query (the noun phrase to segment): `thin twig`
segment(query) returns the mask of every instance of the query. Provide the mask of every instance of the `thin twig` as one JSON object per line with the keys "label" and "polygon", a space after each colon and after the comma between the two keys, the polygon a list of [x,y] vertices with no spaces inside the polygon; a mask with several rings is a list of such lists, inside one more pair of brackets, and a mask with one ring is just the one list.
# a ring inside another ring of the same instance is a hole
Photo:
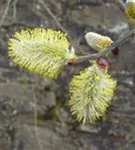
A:
{"label": "thin twig", "polygon": [[8,24],[2,24],[1,28],[8,28],[17,26],[30,27],[32,27],[30,25],[25,22],[20,22],[14,21]]}
{"label": "thin twig", "polygon": [[5,19],[9,9],[9,7],[11,0],[8,0],[6,7],[3,13],[2,17],[0,21],[0,29]]}
{"label": "thin twig", "polygon": [[124,12],[125,12],[125,3],[121,0],[115,0],[116,4],[118,4],[119,8]]}
{"label": "thin twig", "polygon": [[65,28],[61,25],[57,18],[52,12],[46,5],[43,0],[38,0],[41,5],[43,6],[46,11],[52,18],[55,22],[58,27],[64,32],[67,32]]}
{"label": "thin twig", "polygon": [[16,5],[18,0],[15,0],[13,4],[13,16],[14,22],[16,19],[17,9]]}
{"label": "thin twig", "polygon": [[135,33],[135,30],[130,30],[132,31],[129,31],[121,37],[115,42],[110,46],[105,49],[104,51],[97,53],[91,54],[84,56],[80,56],[77,58],[77,62],[81,62],[85,60],[87,60],[91,58],[96,58],[101,56],[105,56],[104,55],[112,50],[123,43],[123,42]]}

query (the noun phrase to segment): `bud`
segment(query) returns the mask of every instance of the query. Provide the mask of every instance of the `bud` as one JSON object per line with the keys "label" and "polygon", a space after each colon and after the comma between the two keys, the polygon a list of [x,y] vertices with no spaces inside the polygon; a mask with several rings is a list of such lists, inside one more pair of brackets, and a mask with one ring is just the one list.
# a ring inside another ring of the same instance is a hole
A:
{"label": "bud", "polygon": [[70,99],[69,104],[71,107],[71,114],[75,116],[77,121],[80,122],[84,123],[82,124],[89,123],[93,123],[98,119],[99,119],[104,116],[105,113],[112,100],[116,86],[117,81],[113,79],[107,72],[102,69],[95,63],[90,67],[88,68],[79,73],[81,74],[74,76],[70,83],[69,89],[70,95]]}
{"label": "bud", "polygon": [[130,26],[133,27],[135,26],[135,0],[127,0],[125,6],[125,13],[129,21]]}
{"label": "bud", "polygon": [[99,66],[104,69],[108,68],[106,69],[108,69],[109,67],[109,63],[106,57],[102,56],[98,57],[96,61]]}
{"label": "bud", "polygon": [[61,71],[65,64],[67,64],[68,60],[73,60],[77,57],[76,56],[73,48],[69,51],[70,44],[67,38],[66,34],[60,31],[56,31],[51,29],[39,28],[28,29],[30,28],[26,29],[22,29],[20,32],[16,32],[9,40],[8,46],[9,50],[8,53],[9,56],[15,63],[29,71],[37,73],[41,75],[46,76],[53,78],[57,78],[57,77]]}
{"label": "bud", "polygon": [[106,48],[110,46],[113,42],[114,41],[110,40],[112,39],[106,36],[103,36],[99,34],[93,32],[90,32],[86,33],[85,37],[86,41],[88,44],[89,45],[94,49],[100,52],[101,51],[102,51]]}
{"label": "bud", "polygon": [[75,60],[72,59],[68,61],[67,64],[70,65],[75,65],[76,64],[76,60]]}
{"label": "bud", "polygon": [[115,56],[119,54],[119,50],[120,51],[118,47],[115,47],[112,51],[113,55],[115,55]]}

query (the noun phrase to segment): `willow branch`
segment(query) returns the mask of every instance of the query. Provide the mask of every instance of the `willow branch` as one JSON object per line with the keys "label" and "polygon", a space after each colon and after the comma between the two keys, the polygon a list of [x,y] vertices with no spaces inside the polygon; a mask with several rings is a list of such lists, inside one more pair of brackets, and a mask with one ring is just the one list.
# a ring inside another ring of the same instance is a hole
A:
{"label": "willow branch", "polygon": [[53,13],[46,5],[43,0],[38,0],[39,2],[43,7],[46,11],[52,18],[55,22],[58,27],[64,32],[67,32],[65,28],[61,25],[57,18]]}
{"label": "willow branch", "polygon": [[9,8],[11,0],[8,0],[6,7],[1,18],[0,23],[0,29],[7,15]]}
{"label": "willow branch", "polygon": [[115,48],[123,43],[123,42],[134,34],[135,30],[130,30],[132,31],[129,31],[121,37],[110,46],[105,49],[101,52],[87,55],[83,56],[78,56],[77,61],[77,62],[81,62],[85,60],[91,59],[92,58],[96,58],[102,56],[103,56],[107,53],[110,52]]}

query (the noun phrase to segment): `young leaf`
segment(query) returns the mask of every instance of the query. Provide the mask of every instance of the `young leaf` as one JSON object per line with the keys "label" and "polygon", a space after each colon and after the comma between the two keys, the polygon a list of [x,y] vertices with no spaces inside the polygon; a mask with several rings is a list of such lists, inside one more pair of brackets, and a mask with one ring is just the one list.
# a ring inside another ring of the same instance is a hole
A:
{"label": "young leaf", "polygon": [[102,51],[113,43],[113,41],[111,40],[112,39],[106,36],[103,36],[99,34],[92,32],[88,32],[87,34],[86,32],[85,38],[88,45],[89,45],[96,50],[100,52],[101,51]]}
{"label": "young leaf", "polygon": [[22,67],[28,70],[39,74],[44,76],[48,76],[52,78],[57,78],[57,77],[64,66],[67,62],[68,60],[77,58],[76,57],[73,48],[70,50],[69,48],[70,44],[67,38],[66,34],[60,31],[56,31],[51,29],[39,28],[28,29],[30,28],[26,29],[22,29],[20,32],[16,32],[9,40],[9,42],[8,46],[9,50],[8,54],[11,59],[17,64]]}
{"label": "young leaf", "polygon": [[71,107],[71,114],[75,116],[77,121],[80,122],[87,123],[85,122],[93,123],[98,119],[102,117],[105,113],[107,108],[111,102],[113,97],[115,88],[117,83],[116,80],[112,79],[110,75],[106,71],[102,69],[101,69],[95,62],[91,67],[87,68],[78,75],[74,76],[70,83],[69,89],[70,95],[70,99],[69,104]]}

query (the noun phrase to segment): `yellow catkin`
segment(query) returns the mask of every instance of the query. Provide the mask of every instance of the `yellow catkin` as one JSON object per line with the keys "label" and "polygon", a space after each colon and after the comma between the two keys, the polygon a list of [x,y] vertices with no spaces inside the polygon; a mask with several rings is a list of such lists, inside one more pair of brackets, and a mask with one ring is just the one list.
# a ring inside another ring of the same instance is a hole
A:
{"label": "yellow catkin", "polygon": [[85,37],[86,41],[88,44],[89,45],[94,49],[100,52],[101,51],[102,51],[113,43],[113,41],[111,40],[112,39],[106,36],[101,35],[93,32],[89,32],[87,33],[86,33]]}
{"label": "yellow catkin", "polygon": [[81,72],[80,73],[79,75],[74,76],[70,83],[69,89],[70,95],[70,99],[69,104],[71,108],[71,112],[74,117],[75,115],[75,117],[78,122],[82,122],[83,124],[88,123],[96,123],[94,122],[104,116],[105,112],[106,112],[107,108],[111,102],[113,97],[117,82],[105,71],[100,68],[99,68],[97,64],[93,64],[91,67],[87,68]]}
{"label": "yellow catkin", "polygon": [[73,50],[69,50],[70,43],[69,42],[66,34],[60,31],[56,31],[51,29],[40,28],[36,28],[30,29],[29,27],[18,32],[15,32],[9,40],[8,47],[9,51],[8,52],[9,57],[17,64],[22,67],[28,70],[29,71],[37,73],[41,75],[46,76],[53,78],[57,78],[57,77],[68,60],[69,59],[74,59],[76,58],[75,54]]}
{"label": "yellow catkin", "polygon": [[130,27],[134,28],[135,26],[135,0],[127,0],[125,6],[125,13],[128,19]]}

